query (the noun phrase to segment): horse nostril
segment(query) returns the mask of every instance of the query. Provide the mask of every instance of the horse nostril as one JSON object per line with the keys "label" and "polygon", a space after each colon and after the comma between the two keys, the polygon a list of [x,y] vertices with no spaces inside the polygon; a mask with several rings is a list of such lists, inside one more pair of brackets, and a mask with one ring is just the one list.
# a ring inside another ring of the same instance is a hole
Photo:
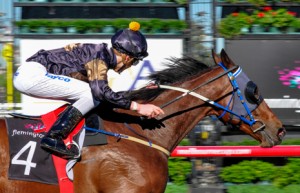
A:
{"label": "horse nostril", "polygon": [[278,132],[277,135],[281,141],[283,139],[286,133],[286,130],[284,128],[280,128],[279,130],[278,128]]}

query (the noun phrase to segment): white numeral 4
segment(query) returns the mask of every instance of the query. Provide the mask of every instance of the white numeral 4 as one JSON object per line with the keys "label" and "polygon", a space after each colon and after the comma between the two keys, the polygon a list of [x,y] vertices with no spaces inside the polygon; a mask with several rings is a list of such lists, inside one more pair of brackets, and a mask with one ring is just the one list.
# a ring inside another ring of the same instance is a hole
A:
{"label": "white numeral 4", "polygon": [[[36,142],[32,141],[30,141],[13,157],[12,162],[12,164],[20,165],[24,165],[25,167],[24,175],[29,175],[31,167],[35,168],[36,167],[36,163],[33,163],[32,160],[36,147]],[[21,160],[19,159],[20,157],[28,148],[29,150],[29,152],[26,160]]]}

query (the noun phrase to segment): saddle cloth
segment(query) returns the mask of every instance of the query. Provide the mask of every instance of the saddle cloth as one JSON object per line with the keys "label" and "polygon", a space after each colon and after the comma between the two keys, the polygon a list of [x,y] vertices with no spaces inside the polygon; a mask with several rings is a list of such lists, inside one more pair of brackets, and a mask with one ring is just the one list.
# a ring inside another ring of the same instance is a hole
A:
{"label": "saddle cloth", "polygon": [[10,156],[11,160],[9,168],[9,179],[25,180],[38,182],[50,184],[57,184],[58,182],[57,176],[53,164],[52,155],[40,148],[40,140],[45,136],[45,132],[36,133],[35,130],[43,129],[43,124],[41,120],[29,120],[18,118],[7,118],[6,122],[8,130],[9,142],[9,148]]}
{"label": "saddle cloth", "polygon": [[[72,181],[73,173],[71,170],[78,160],[70,160],[68,162],[60,158],[57,163],[57,157],[53,156],[44,150],[40,148],[40,141],[49,129],[49,123],[44,123],[49,121],[49,116],[43,119],[32,119],[23,117],[16,117],[6,118],[6,122],[9,139],[10,166],[9,167],[9,179],[31,181],[49,184],[60,184],[59,180],[62,176],[58,172],[68,175],[63,178],[69,177]],[[83,130],[76,135],[72,134],[73,139],[77,144],[85,146],[94,145],[100,145],[107,144],[106,136],[100,133],[86,132]],[[88,117],[86,120],[86,126],[100,129],[102,126],[99,115],[98,117]],[[64,171],[57,171],[62,169],[60,168],[64,168]],[[49,122],[54,122],[54,120]]]}

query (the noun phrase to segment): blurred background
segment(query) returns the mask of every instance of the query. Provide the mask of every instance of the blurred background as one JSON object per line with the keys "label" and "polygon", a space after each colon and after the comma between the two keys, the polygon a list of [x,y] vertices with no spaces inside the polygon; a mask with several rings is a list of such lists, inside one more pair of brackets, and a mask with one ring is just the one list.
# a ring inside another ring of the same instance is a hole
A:
{"label": "blurred background", "polygon": [[[300,81],[300,4],[299,0],[135,0],[0,0],[0,116],[9,116],[8,113],[13,112],[36,115],[50,111],[61,105],[63,101],[55,101],[43,100],[25,96],[14,89],[12,82],[13,74],[17,67],[24,63],[26,59],[41,49],[53,49],[71,43],[110,43],[110,37],[119,29],[127,28],[129,21],[135,20],[141,23],[141,29],[147,38],[149,46],[149,56],[139,65],[131,68],[121,75],[110,72],[109,77],[109,83],[114,90],[125,90],[138,88],[147,82],[146,76],[154,71],[164,68],[164,63],[167,57],[188,55],[212,65],[211,50],[214,49],[218,54],[223,48],[238,66],[239,64],[250,78],[257,83],[264,98],[270,107],[282,121],[288,132],[283,145],[299,145],[300,107],[299,97]],[[170,180],[166,192],[243,193],[261,192],[292,193],[300,192],[300,178],[297,174],[300,168],[300,162],[297,158],[277,157],[255,158],[197,158],[190,157],[186,158],[170,158]],[[256,141],[241,132],[236,128],[220,123],[215,117],[209,117],[199,123],[180,145],[203,146],[225,146],[258,145]]]}

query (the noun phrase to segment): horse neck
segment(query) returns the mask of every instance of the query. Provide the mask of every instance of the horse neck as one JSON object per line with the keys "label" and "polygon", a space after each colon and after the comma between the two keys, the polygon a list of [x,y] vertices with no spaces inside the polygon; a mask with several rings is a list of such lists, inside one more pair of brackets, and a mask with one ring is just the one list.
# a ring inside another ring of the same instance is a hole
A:
{"label": "horse neck", "polygon": [[[155,136],[155,140],[163,146],[172,151],[187,134],[205,117],[209,115],[217,115],[217,110],[207,103],[195,97],[188,95],[175,102],[164,108],[165,116],[162,120],[165,128],[159,130],[160,134]],[[211,100],[215,101],[217,100],[219,104],[225,106],[227,101],[225,98],[219,99],[232,91],[232,88],[227,76],[225,75],[208,84],[201,87],[195,91],[197,93]],[[208,80],[222,73],[221,68],[215,68],[210,71],[200,76],[194,78],[181,84],[173,85],[174,86],[191,90],[202,84]],[[159,96],[154,102],[157,105],[162,105],[176,97],[182,94],[177,91],[169,90]]]}

